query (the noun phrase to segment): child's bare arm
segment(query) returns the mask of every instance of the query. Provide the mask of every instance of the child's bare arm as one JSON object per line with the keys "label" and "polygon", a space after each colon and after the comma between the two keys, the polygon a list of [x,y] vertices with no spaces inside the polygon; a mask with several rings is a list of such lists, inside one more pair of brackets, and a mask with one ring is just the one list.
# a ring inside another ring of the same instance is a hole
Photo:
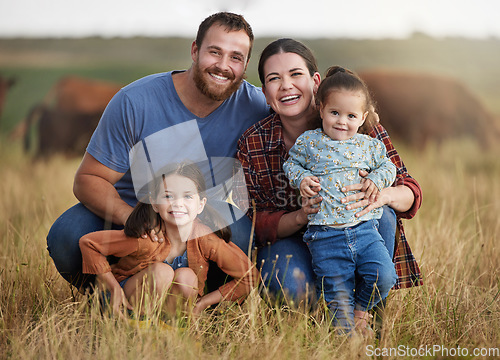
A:
{"label": "child's bare arm", "polygon": [[133,308],[128,301],[121,286],[119,284],[111,272],[107,272],[105,273],[96,275],[97,281],[106,289],[110,291],[111,298],[110,300],[112,308],[113,313],[117,315],[121,318],[125,318],[124,317],[123,309],[133,310]]}
{"label": "child's bare arm", "polygon": [[195,315],[199,315],[204,310],[210,306],[213,305],[218,304],[221,300],[222,302],[223,297],[219,290],[215,290],[205,295],[198,299],[193,309],[193,314]]}
{"label": "child's bare arm", "polygon": [[320,183],[318,178],[315,176],[307,176],[301,181],[300,186],[300,193],[302,197],[305,197],[310,198],[317,195],[321,189]]}

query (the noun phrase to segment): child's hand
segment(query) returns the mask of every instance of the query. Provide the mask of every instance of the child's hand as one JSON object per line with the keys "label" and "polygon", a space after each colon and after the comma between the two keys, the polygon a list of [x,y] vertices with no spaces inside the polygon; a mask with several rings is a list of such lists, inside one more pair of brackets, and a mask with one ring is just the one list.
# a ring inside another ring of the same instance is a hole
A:
{"label": "child's hand", "polygon": [[364,177],[361,181],[362,186],[360,191],[365,193],[365,194],[364,198],[370,202],[368,203],[374,203],[376,202],[380,192],[379,190],[372,180],[365,178]]}
{"label": "child's hand", "polygon": [[119,317],[120,318],[125,318],[124,313],[124,311],[129,310],[133,310],[133,308],[128,301],[126,297],[122,288],[121,287],[115,291],[111,291],[111,297],[110,301],[112,308],[113,313]]}
{"label": "child's hand", "polygon": [[129,310],[133,310],[133,308],[126,298],[123,288],[119,284],[111,272],[106,272],[108,273],[97,274],[97,281],[100,287],[104,290],[109,290],[110,294],[110,303],[112,312],[120,318],[125,319],[124,313],[127,309]]}
{"label": "child's hand", "polygon": [[300,188],[300,193],[302,197],[305,197],[310,198],[317,195],[321,189],[320,183],[318,178],[315,176],[307,176],[301,181]]}
{"label": "child's hand", "polygon": [[218,303],[223,299],[222,295],[219,290],[215,290],[203,296],[197,300],[192,312],[194,316],[197,316],[201,314],[204,310],[210,306]]}

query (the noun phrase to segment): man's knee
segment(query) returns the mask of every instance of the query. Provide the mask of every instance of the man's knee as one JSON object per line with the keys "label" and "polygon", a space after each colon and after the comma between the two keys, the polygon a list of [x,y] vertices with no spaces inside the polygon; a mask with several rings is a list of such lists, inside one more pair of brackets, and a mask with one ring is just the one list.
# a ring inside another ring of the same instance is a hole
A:
{"label": "man's knee", "polygon": [[63,213],[53,224],[47,236],[47,248],[50,256],[53,260],[56,268],[63,278],[78,288],[87,286],[94,281],[94,276],[81,274],[82,262],[82,258],[78,240],[84,235],[93,231],[102,230],[104,221],[92,213],[81,204],[77,204]]}

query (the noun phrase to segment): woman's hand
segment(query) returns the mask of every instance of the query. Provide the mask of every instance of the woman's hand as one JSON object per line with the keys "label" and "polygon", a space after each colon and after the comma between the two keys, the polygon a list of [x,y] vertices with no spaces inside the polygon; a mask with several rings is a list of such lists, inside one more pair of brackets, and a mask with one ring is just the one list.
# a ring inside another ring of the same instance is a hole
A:
{"label": "woman's hand", "polygon": [[349,185],[341,189],[345,193],[349,191],[359,191],[356,193],[345,197],[340,200],[344,204],[348,204],[346,207],[347,210],[362,208],[362,210],[355,214],[356,217],[360,217],[366,214],[372,210],[383,206],[390,203],[390,198],[389,193],[391,188],[386,188],[381,191],[377,190],[374,195],[373,187],[376,187],[371,180],[365,178],[368,174],[368,172],[364,170],[360,170],[359,175],[363,177],[362,181],[358,184]]}
{"label": "woman's hand", "polygon": [[364,178],[360,181],[362,187],[360,191],[365,193],[365,199],[369,200],[370,204],[376,201],[378,196],[380,192],[376,185],[374,184],[372,180]]}
{"label": "woman's hand", "polygon": [[320,208],[319,204],[322,200],[322,196],[317,196],[313,197],[301,197],[302,205],[301,209],[297,210],[296,215],[296,221],[299,228],[307,224],[308,222],[308,215],[318,213]]}
{"label": "woman's hand", "polygon": [[277,237],[282,238],[290,236],[294,234],[298,231],[304,226],[308,224],[308,215],[317,213],[319,210],[319,204],[322,200],[322,196],[317,196],[313,198],[309,198],[299,197],[301,204],[301,208],[297,210],[293,211],[289,213],[285,213],[281,218],[278,225],[277,233]]}

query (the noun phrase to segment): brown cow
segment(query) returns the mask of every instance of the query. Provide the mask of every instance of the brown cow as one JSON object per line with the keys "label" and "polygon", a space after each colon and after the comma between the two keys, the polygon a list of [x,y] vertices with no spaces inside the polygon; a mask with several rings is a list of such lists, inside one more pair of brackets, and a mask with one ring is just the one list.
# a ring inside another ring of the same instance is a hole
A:
{"label": "brown cow", "polygon": [[87,144],[106,106],[111,99],[122,86],[109,82],[72,76],[66,76],[55,84],[41,103],[36,105],[32,108],[25,121],[25,149],[29,150],[31,146],[31,126],[38,124],[37,139],[37,149],[34,154],[38,157],[46,157],[56,153],[61,153],[71,156],[81,156],[84,152]]}
{"label": "brown cow", "polygon": [[7,78],[0,75],[0,117],[1,117],[8,90],[12,87],[15,82],[15,78]]}
{"label": "brown cow", "polygon": [[475,139],[482,145],[493,145],[498,139],[498,126],[495,118],[485,108],[476,97],[469,92],[460,82],[451,78],[427,74],[402,72],[383,70],[359,72],[359,74],[366,82],[377,104],[377,108],[382,124],[394,140],[400,140],[413,147],[422,148],[430,141],[440,144],[444,139],[467,137]]}

